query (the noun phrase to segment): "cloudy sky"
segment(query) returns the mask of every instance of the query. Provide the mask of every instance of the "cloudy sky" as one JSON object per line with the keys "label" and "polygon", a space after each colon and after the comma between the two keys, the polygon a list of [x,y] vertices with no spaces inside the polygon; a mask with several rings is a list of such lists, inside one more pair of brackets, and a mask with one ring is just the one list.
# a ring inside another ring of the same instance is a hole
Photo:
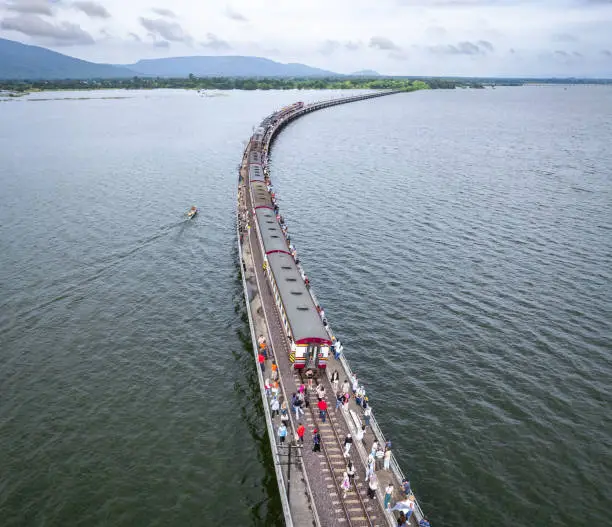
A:
{"label": "cloudy sky", "polygon": [[44,46],[75,57],[98,62],[131,63],[143,58],[194,55],[257,55],[284,62],[298,62],[342,73],[366,69],[397,75],[539,75],[612,77],[612,0],[233,0],[229,2],[221,0],[111,0],[0,0],[0,37]]}

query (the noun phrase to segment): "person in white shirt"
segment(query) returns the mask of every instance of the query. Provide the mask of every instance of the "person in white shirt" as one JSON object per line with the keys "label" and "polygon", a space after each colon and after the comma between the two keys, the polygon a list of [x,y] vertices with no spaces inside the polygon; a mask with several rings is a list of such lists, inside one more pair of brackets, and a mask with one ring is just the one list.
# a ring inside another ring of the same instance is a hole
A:
{"label": "person in white shirt", "polygon": [[336,340],[334,344],[334,349],[335,359],[338,360],[342,351],[343,347],[340,341],[341,340]]}
{"label": "person in white shirt", "polygon": [[393,494],[394,487],[390,482],[386,488],[385,487],[384,505],[384,509],[390,509],[390,505]]}
{"label": "person in white shirt", "polygon": [[364,414],[365,426],[370,426],[371,413],[371,409],[368,405],[364,410]]}
{"label": "person in white shirt", "polygon": [[361,443],[362,443],[365,435],[365,425],[363,425],[357,432],[356,436],[356,440]]}
{"label": "person in white shirt", "polygon": [[348,457],[353,441],[351,434],[350,433],[345,437],[344,444],[344,457]]}

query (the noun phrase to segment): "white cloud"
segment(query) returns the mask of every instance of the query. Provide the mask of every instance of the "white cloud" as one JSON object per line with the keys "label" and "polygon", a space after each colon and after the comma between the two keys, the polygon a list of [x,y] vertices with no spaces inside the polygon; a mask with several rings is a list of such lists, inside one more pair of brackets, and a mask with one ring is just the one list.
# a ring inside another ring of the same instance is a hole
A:
{"label": "white cloud", "polygon": [[[601,50],[612,50],[612,4],[595,0],[378,0],[295,0],[288,2],[273,0],[233,0],[214,2],[195,0],[175,0],[170,4],[148,0],[80,0],[81,5],[97,4],[113,17],[88,16],[70,6],[77,0],[0,0],[0,20],[9,20],[0,31],[0,37],[46,45],[50,42],[37,34],[20,32],[15,17],[37,14],[46,23],[78,37],[63,40],[63,52],[82,58],[101,62],[128,63],[144,58],[173,55],[228,54],[269,56],[284,62],[299,62],[343,73],[372,68],[385,74],[411,75],[545,75],[562,73],[569,75],[611,75],[609,56]],[[112,36],[92,44],[84,34],[98,35],[104,27]],[[155,42],[171,42],[171,49],[151,45],[155,34]],[[55,32],[39,22],[37,33]],[[556,51],[567,52],[567,60],[562,61]]]}

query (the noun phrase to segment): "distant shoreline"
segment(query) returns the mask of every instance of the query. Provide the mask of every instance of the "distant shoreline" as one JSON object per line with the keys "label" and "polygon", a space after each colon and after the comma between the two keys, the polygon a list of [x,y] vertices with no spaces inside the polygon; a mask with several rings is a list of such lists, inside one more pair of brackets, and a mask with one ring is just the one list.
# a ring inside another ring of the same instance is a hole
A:
{"label": "distant shoreline", "polygon": [[264,78],[260,79],[244,78],[210,77],[202,78],[191,76],[187,78],[146,78],[136,77],[128,79],[53,80],[26,81],[22,80],[0,81],[0,100],[19,98],[27,95],[52,91],[79,91],[84,92],[106,90],[122,90],[129,91],[138,90],[179,89],[196,91],[202,93],[209,91],[218,91],[325,90],[393,90],[414,91],[424,89],[481,89],[505,86],[612,86],[612,80],[602,79],[446,79],[437,78],[409,79],[385,78],[353,78],[344,80],[336,78]]}
{"label": "distant shoreline", "polygon": [[200,91],[211,90],[306,90],[315,89],[348,90],[361,89],[380,90],[384,89],[393,90],[413,91],[423,89],[452,89],[460,87],[483,88],[480,83],[438,79],[355,78],[349,79],[327,78],[245,78],[211,77],[199,78],[191,76],[186,78],[161,78],[135,77],[127,79],[54,80],[27,80],[0,81],[0,93],[5,92],[15,94],[49,91],[107,89],[146,90],[153,89],[183,89]]}

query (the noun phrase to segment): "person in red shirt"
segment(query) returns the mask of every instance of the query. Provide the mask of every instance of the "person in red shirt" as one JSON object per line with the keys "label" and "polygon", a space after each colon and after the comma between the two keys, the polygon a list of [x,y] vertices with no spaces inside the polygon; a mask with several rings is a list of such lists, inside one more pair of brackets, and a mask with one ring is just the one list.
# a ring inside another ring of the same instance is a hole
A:
{"label": "person in red shirt", "polygon": [[320,399],[317,405],[319,409],[320,414],[320,418],[324,424],[326,422],[327,408],[327,404],[325,400],[326,399]]}
{"label": "person in red shirt", "polygon": [[305,429],[304,425],[300,423],[296,431],[300,442],[303,444],[304,440]]}
{"label": "person in red shirt", "polygon": [[262,373],[265,373],[265,358],[261,351],[260,351],[258,355],[258,362],[260,366]]}

